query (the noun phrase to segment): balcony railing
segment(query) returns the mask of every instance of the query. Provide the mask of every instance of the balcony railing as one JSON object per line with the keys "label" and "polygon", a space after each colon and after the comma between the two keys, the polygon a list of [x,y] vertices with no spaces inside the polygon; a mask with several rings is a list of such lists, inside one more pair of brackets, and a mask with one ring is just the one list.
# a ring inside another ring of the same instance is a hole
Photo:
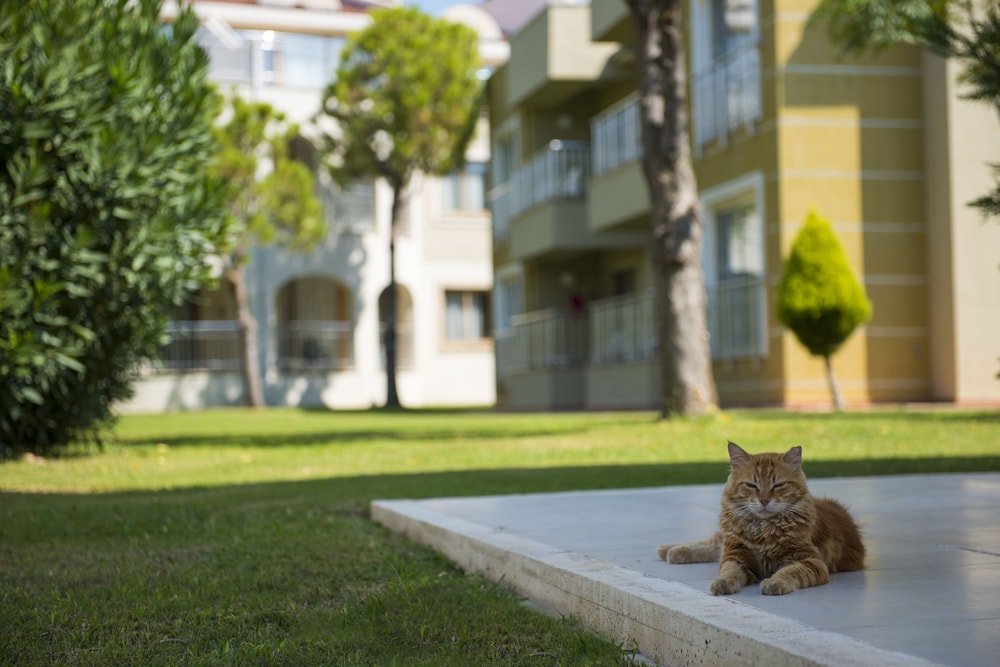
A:
{"label": "balcony railing", "polygon": [[493,236],[494,240],[500,242],[505,241],[509,235],[509,227],[514,191],[514,180],[509,180],[491,189],[487,196],[492,214]]}
{"label": "balcony railing", "polygon": [[[533,369],[634,362],[654,358],[658,347],[653,292],[649,291],[599,300],[590,304],[588,312],[571,315],[555,309],[533,312],[512,317],[511,326],[495,333],[498,376],[503,377],[514,373]],[[765,283],[763,277],[749,276],[730,279],[708,289],[708,322],[713,360],[730,361],[739,358],[761,358],[767,355],[766,302]]]}
{"label": "balcony railing", "polygon": [[593,119],[591,123],[592,141],[592,174],[596,177],[625,163],[636,159],[642,155],[641,132],[641,118],[637,97],[632,95]]}
{"label": "balcony railing", "polygon": [[278,337],[278,367],[283,370],[341,370],[354,368],[353,323],[344,321],[318,320],[293,320],[279,324],[277,331]]}
{"label": "balcony railing", "polygon": [[499,372],[504,376],[511,371],[545,368],[561,368],[582,366],[587,362],[588,342],[587,318],[585,314],[567,314],[555,308],[514,316],[508,329],[495,333]]}
{"label": "balcony railing", "polygon": [[699,146],[714,139],[727,137],[728,132],[742,126],[749,126],[761,116],[759,51],[755,43],[733,51],[718,59],[707,69],[695,74],[692,81],[693,99],[693,111],[696,141]]}
{"label": "balcony railing", "polygon": [[708,324],[711,335],[712,359],[723,360],[752,357],[762,358],[767,355],[766,300],[764,279],[757,276],[745,276],[728,280],[708,290]]}
{"label": "balcony railing", "polygon": [[169,324],[167,330],[170,339],[168,343],[161,348],[161,358],[158,368],[163,371],[189,371],[200,370],[219,371],[238,370],[241,364],[239,323],[235,320],[195,320],[193,321],[174,321]]}
{"label": "balcony railing", "polygon": [[633,362],[653,358],[657,348],[652,289],[644,292],[599,300],[590,304],[590,363],[597,364]]}
{"label": "balcony railing", "polygon": [[589,176],[589,149],[585,142],[568,142],[556,140],[515,172],[511,208],[511,217],[515,216],[531,208],[553,200],[578,199],[584,196],[586,183]]}

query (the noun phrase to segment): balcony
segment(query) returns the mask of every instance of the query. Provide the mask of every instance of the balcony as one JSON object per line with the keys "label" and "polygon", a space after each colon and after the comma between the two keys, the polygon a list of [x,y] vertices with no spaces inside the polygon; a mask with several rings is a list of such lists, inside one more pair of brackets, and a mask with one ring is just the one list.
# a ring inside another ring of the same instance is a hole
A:
{"label": "balcony", "polygon": [[632,94],[600,114],[591,121],[593,149],[592,174],[597,177],[622,165],[637,159],[642,156],[641,125],[641,115],[636,94]]}
{"label": "balcony", "polygon": [[594,364],[627,363],[651,359],[656,354],[657,342],[652,289],[640,293],[608,298],[593,302],[590,306],[590,362]]}
{"label": "balcony", "polygon": [[760,68],[758,44],[751,44],[735,50],[718,59],[707,69],[694,73],[692,83],[693,107],[693,120],[695,133],[696,149],[713,140],[726,141],[729,132],[742,127],[752,129],[754,122],[761,117]]}
{"label": "balcony", "polygon": [[510,210],[511,217],[516,217],[525,211],[550,201],[580,199],[584,198],[586,181],[589,173],[589,148],[585,142],[573,142],[554,140],[523,167],[517,170],[514,176],[514,187]]}
{"label": "balcony", "polygon": [[589,173],[590,156],[587,144],[583,142],[566,142],[555,140],[516,171],[511,181],[510,190],[500,195],[499,200],[509,213],[511,256],[515,259],[538,257],[559,250],[593,247],[600,242],[587,230],[585,191]]}
{"label": "balcony", "polygon": [[[557,309],[549,309],[515,316],[509,329],[495,333],[498,375],[504,377],[530,370],[641,362],[653,358],[658,348],[653,290],[593,301],[584,314],[567,314]],[[761,358],[767,355],[766,298],[765,279],[756,275],[729,279],[722,284],[708,287],[708,323],[713,361],[730,361],[740,358]]]}
{"label": "balcony", "polygon": [[768,350],[767,330],[766,287],[763,278],[758,276],[745,276],[729,279],[708,290],[708,326],[711,336],[711,351],[713,360],[728,362],[740,358],[764,358]]}
{"label": "balcony", "polygon": [[511,213],[515,181],[512,179],[493,188],[488,192],[487,197],[492,216],[493,236],[495,243],[502,243],[507,241],[509,237]]}
{"label": "balcony", "polygon": [[630,11],[626,3],[621,0],[591,0],[591,38],[596,42],[609,42],[630,43],[634,42],[634,31]]}
{"label": "balcony", "polygon": [[550,4],[512,37],[510,59],[507,68],[509,79],[504,104],[512,108],[527,105],[553,106],[581,91],[588,84],[611,72],[614,76],[624,75],[609,64],[610,58],[621,48],[616,43],[591,41],[591,13],[589,4],[567,4]]}
{"label": "balcony", "polygon": [[498,369],[505,376],[517,371],[579,367],[585,364],[588,358],[587,319],[585,315],[566,313],[558,309],[547,309],[513,317],[509,328],[495,334]]}
{"label": "balcony", "polygon": [[278,367],[285,371],[333,371],[354,368],[353,334],[354,330],[352,323],[328,320],[290,320],[278,325]]}
{"label": "balcony", "polygon": [[171,322],[166,329],[170,341],[161,348],[161,357],[158,369],[163,372],[214,371],[229,371],[238,370],[241,366],[239,322],[235,320],[186,320]]}
{"label": "balcony", "polygon": [[645,232],[648,226],[647,215],[650,209],[648,190],[642,168],[641,116],[637,96],[633,94],[593,118],[591,122],[591,134],[593,141],[592,179],[589,185],[590,191],[587,204],[589,226],[592,232],[623,231],[629,227]]}

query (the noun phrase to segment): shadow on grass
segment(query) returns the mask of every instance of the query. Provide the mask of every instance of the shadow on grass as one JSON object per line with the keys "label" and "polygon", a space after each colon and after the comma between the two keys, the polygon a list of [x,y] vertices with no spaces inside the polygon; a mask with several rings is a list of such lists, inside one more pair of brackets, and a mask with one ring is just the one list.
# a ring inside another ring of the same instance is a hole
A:
{"label": "shadow on grass", "polygon": [[991,424],[1000,422],[1000,410],[968,410],[958,409],[943,403],[940,407],[923,405],[919,407],[909,408],[902,406],[880,406],[867,409],[850,409],[839,412],[827,411],[798,411],[779,408],[746,409],[740,408],[725,411],[732,416],[743,415],[766,421],[784,421],[818,419],[834,419],[841,421],[861,423],[876,422],[880,423],[893,422],[938,422],[947,424],[972,423]]}
{"label": "shadow on grass", "polygon": [[[93,502],[99,504],[108,500],[126,498],[161,498],[170,502],[184,502],[185,497],[203,500],[210,496],[213,503],[312,498],[319,503],[343,504],[364,511],[373,499],[386,499],[477,496],[723,483],[728,473],[728,463],[713,461],[688,463],[472,470],[368,475],[147,491],[142,490],[101,493],[54,493],[0,492],[0,497],[7,501],[33,499],[45,502]],[[821,460],[809,462],[804,466],[809,479],[913,474],[1000,472],[999,455],[957,457],[885,458],[855,460]]]}
{"label": "shadow on grass", "polygon": [[[202,426],[174,434],[120,436],[112,441],[121,445],[165,444],[171,446],[229,445],[259,447],[306,446],[359,443],[402,439],[421,442],[461,441],[475,439],[487,441],[523,437],[570,436],[605,427],[606,423],[557,419],[554,424],[547,413],[513,413],[466,409],[449,409],[332,411],[321,409],[303,409],[286,412],[289,421],[300,415],[319,416],[330,420],[302,425],[302,432],[282,428],[274,430],[274,421],[263,431],[254,431],[253,415],[281,418],[281,412],[267,410],[260,413],[218,412],[218,429]],[[970,425],[1000,423],[1000,411],[960,411],[947,409],[915,411],[888,408],[857,411],[846,411],[834,415],[824,412],[797,412],[778,409],[733,410],[721,413],[726,418],[771,422],[809,422],[835,420],[841,423],[885,426],[901,422],[932,424],[957,428]],[[635,417],[645,413],[630,413],[628,424],[654,424],[659,421],[655,413],[649,412],[648,421]],[[716,420],[717,415],[689,419],[693,422]],[[466,421],[460,418],[465,415],[476,416],[475,420]],[[378,422],[384,419],[384,427]]]}
{"label": "shadow on grass", "polygon": [[[474,439],[489,440],[508,439],[512,437],[541,437],[580,434],[601,426],[597,421],[534,419],[534,415],[514,415],[482,411],[437,409],[419,410],[399,410],[377,409],[361,411],[338,411],[298,409],[284,413],[276,410],[265,410],[258,413],[218,411],[216,424],[184,427],[180,432],[171,434],[112,436],[112,441],[120,445],[166,444],[170,446],[203,445],[229,445],[262,447],[326,445],[330,444],[396,440],[445,442]],[[254,431],[256,416],[271,420],[259,431]],[[301,415],[323,418],[318,422],[294,422]],[[292,428],[275,428],[275,424],[286,424]],[[476,417],[467,421],[462,416]],[[651,414],[649,422],[656,421]]]}

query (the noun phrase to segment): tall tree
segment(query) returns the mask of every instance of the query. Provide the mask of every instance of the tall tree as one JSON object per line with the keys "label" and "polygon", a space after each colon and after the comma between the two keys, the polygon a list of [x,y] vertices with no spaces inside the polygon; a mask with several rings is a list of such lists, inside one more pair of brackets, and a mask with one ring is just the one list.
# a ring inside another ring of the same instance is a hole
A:
{"label": "tall tree", "polygon": [[[959,80],[967,87],[967,98],[990,104],[1000,117],[1000,5],[994,0],[822,0],[810,22],[826,24],[832,40],[847,52],[858,52],[869,48],[882,49],[901,44],[913,44],[926,47],[944,57],[957,59],[964,67]],[[1000,216],[1000,162],[992,165],[996,181],[995,189],[970,203],[987,215]]]}
{"label": "tall tree", "polygon": [[784,269],[777,296],[777,312],[779,320],[790,329],[803,346],[813,355],[823,358],[829,387],[835,408],[840,411],[844,404],[833,370],[831,358],[857,327],[870,319],[872,308],[863,287],[853,274],[844,251],[829,222],[811,210],[803,227],[796,237]]}
{"label": "tall tree", "polygon": [[642,124],[643,166],[650,197],[652,234],[650,251],[654,273],[654,289],[661,369],[662,416],[703,414],[717,409],[717,397],[712,370],[707,323],[707,299],[700,259],[700,248],[703,225],[691,157],[686,106],[686,81],[682,0],[627,0],[635,25],[638,78]]}
{"label": "tall tree", "polygon": [[75,438],[91,434],[112,415],[113,403],[129,397],[138,366],[159,351],[171,309],[208,277],[209,259],[227,239],[220,191],[203,169],[215,150],[212,134],[214,94],[206,81],[207,55],[192,39],[199,22],[192,12],[183,8],[168,33],[160,23],[160,0],[0,0],[0,453],[56,451]]}
{"label": "tall tree", "polygon": [[339,181],[365,176],[383,177],[392,190],[386,323],[384,338],[386,355],[387,407],[400,407],[397,385],[397,291],[395,257],[396,243],[405,207],[407,190],[414,173],[441,176],[461,167],[480,112],[482,86],[476,75],[480,65],[477,33],[463,25],[432,18],[412,6],[374,11],[370,26],[348,38],[334,81],[326,89],[321,113],[337,121],[327,138],[332,173]]}
{"label": "tall tree", "polygon": [[224,273],[235,300],[240,331],[241,366],[249,405],[259,407],[264,405],[257,341],[258,324],[251,310],[245,275],[245,268],[252,246],[280,242],[294,251],[309,251],[326,236],[327,230],[323,220],[321,204],[315,193],[315,184],[311,168],[301,160],[293,159],[289,152],[291,141],[306,141],[298,135],[298,126],[286,124],[284,116],[265,103],[246,101],[234,94],[230,97],[221,117],[227,120],[216,128],[220,149],[212,168],[226,185],[229,212],[233,217],[231,250],[225,258]]}

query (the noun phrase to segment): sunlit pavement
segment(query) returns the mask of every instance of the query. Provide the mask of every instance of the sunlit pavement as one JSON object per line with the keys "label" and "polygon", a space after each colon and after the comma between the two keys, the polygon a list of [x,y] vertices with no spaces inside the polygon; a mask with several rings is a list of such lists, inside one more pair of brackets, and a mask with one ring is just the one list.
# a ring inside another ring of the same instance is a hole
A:
{"label": "sunlit pavement", "polygon": [[755,585],[727,598],[709,596],[707,589],[718,568],[716,564],[671,565],[659,560],[654,552],[658,543],[702,540],[714,530],[722,484],[642,489],[403,501],[376,501],[372,507],[373,519],[437,549],[469,571],[478,571],[513,587],[544,608],[577,617],[594,630],[665,665],[706,664],[899,665],[940,664],[996,667],[1000,662],[1000,473],[826,479],[810,481],[812,493],[837,498],[849,506],[861,524],[868,552],[865,571],[835,574],[829,584],[780,596],[762,596]]}

